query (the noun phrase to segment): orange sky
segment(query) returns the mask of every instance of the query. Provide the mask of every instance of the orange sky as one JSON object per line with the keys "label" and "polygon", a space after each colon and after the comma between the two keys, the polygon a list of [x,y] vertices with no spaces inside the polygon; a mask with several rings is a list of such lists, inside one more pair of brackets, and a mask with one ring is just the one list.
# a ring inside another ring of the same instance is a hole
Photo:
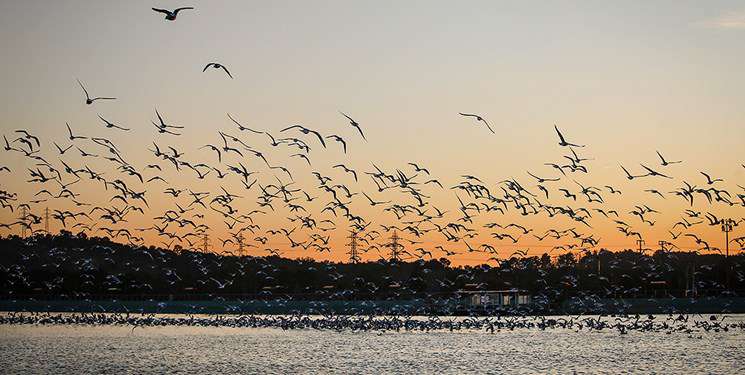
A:
{"label": "orange sky", "polygon": [[[161,192],[169,186],[220,193],[220,186],[241,197],[234,207],[245,213],[256,208],[257,185],[246,193],[235,174],[218,181],[212,172],[205,180],[178,173],[161,160],[168,185],[157,182],[143,185],[99,159],[84,159],[77,154],[58,155],[52,141],[67,147],[65,121],[80,135],[109,137],[119,146],[126,161],[149,178],[154,174],[143,167],[157,160],[146,150],[154,140],[162,149],[170,145],[185,153],[184,160],[227,169],[204,144],[221,142],[217,130],[239,135],[226,112],[254,129],[303,138],[312,148],[309,154],[313,167],[294,156],[296,149],[270,147],[267,136],[243,132],[240,139],[266,154],[268,161],[291,168],[297,186],[322,199],[303,205],[318,221],[330,217],[319,210],[328,201],[310,171],[317,171],[375,199],[407,204],[414,201],[399,193],[378,194],[366,172],[374,171],[372,163],[393,174],[397,168],[412,175],[411,161],[426,167],[446,188],[422,187],[431,205],[450,212],[437,223],[454,222],[458,217],[454,186],[463,174],[477,175],[496,196],[499,181],[513,177],[535,194],[540,194],[526,170],[542,177],[560,176],[544,163],[564,161],[569,150],[560,146],[552,125],[557,124],[569,141],[588,145],[579,151],[590,171],[551,183],[550,205],[614,209],[655,249],[688,204],[667,193],[687,182],[701,187],[707,184],[699,170],[726,180],[714,186],[736,195],[745,193],[745,176],[743,87],[745,75],[739,67],[745,53],[741,40],[745,31],[737,3],[676,2],[657,4],[653,13],[645,2],[617,4],[513,4],[477,3],[466,9],[445,3],[354,2],[198,4],[196,10],[168,23],[149,9],[149,1],[107,4],[23,2],[0,4],[0,33],[9,69],[0,72],[4,87],[0,92],[3,118],[0,132],[13,141],[16,129],[26,129],[41,138],[41,155],[59,168],[61,159],[77,168],[87,165],[111,180],[120,178],[137,191],[146,190],[150,209],[118,227],[145,228],[165,210],[190,203],[183,195],[175,202]],[[525,236],[516,244],[492,239],[483,223],[518,223],[542,234],[547,228],[571,229],[602,239],[599,246],[613,249],[637,247],[633,238],[620,235],[611,221],[593,212],[592,230],[565,218],[525,217],[513,209],[505,215],[488,213],[469,226],[480,231],[469,245],[493,244],[504,257],[521,248],[538,255],[561,243]],[[1,151],[0,162],[14,173],[0,172],[0,189],[20,194],[16,204],[30,201],[42,187],[25,182],[33,163],[19,153]],[[278,235],[267,244],[289,255],[339,260],[346,258],[347,220],[335,219],[337,230],[331,231],[331,254],[288,248],[287,241]],[[556,189],[578,190],[573,179],[587,186],[611,185],[624,192],[621,196],[604,193],[605,205],[568,201]],[[332,141],[325,150],[310,136],[278,130],[296,123],[347,139],[349,154]],[[379,224],[395,224],[395,216],[379,207],[370,208],[358,194],[350,207],[380,231]],[[71,187],[87,203],[106,205],[113,194],[100,183],[81,182]],[[693,210],[742,219],[743,206],[707,205],[699,194]],[[158,135],[151,124],[156,106],[168,122],[186,127],[180,137]],[[220,214],[202,209],[214,244],[229,236]],[[618,164],[640,174],[641,163],[675,177],[671,180],[649,177],[628,182]],[[263,230],[290,227],[286,207],[256,220]],[[273,182],[275,173],[251,156],[243,161],[263,186]],[[701,225],[689,229],[717,247],[725,247],[720,228]],[[442,236],[431,233],[420,239],[428,250],[438,245],[461,253],[465,243],[444,243]],[[83,80],[92,95],[115,96],[118,100],[87,106],[75,78]],[[649,216],[655,226],[644,224],[628,212],[643,202],[661,213]],[[67,199],[56,199],[31,206],[35,215],[47,208],[76,210]],[[498,134],[493,134],[457,112],[482,113]],[[236,79],[231,80],[219,71],[200,71],[210,61],[224,62]],[[489,255],[471,253],[450,257],[458,264],[486,261]],[[338,110],[346,112],[361,124],[369,142],[363,141]],[[102,127],[98,114],[133,130],[126,133]],[[342,162],[358,171],[360,183],[332,165]],[[661,167],[655,150],[683,164]],[[18,212],[0,210],[1,223],[13,222]],[[94,154],[105,151],[80,140],[75,144]],[[682,236],[673,243],[688,249],[696,243]],[[143,234],[149,244],[161,243],[151,232]],[[653,188],[667,194],[664,199],[643,191]],[[52,181],[45,187],[57,194],[60,190]],[[229,156],[225,159],[233,166],[239,159]],[[250,253],[264,255],[264,245]],[[304,241],[307,231],[293,239]],[[372,251],[362,258],[377,259]],[[742,236],[742,224],[733,235]]]}

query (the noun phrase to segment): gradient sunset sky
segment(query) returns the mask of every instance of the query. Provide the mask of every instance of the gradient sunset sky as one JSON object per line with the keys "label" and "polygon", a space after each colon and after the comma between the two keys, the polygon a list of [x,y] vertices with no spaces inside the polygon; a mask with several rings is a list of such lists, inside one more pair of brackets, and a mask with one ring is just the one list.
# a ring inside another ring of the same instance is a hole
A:
{"label": "gradient sunset sky", "polygon": [[[149,177],[142,167],[157,161],[147,147],[173,145],[191,161],[218,164],[213,152],[197,147],[221,142],[216,130],[240,135],[225,114],[229,113],[249,127],[280,135],[279,130],[298,123],[327,134],[339,134],[348,141],[349,153],[345,156],[336,143],[323,150],[314,139],[294,132],[311,144],[312,168],[286,150],[273,150],[265,137],[243,133],[241,138],[267,155],[268,160],[292,168],[297,186],[319,195],[313,169],[381,200],[398,199],[397,195],[378,194],[364,172],[374,171],[372,162],[389,172],[401,169],[413,175],[409,161],[427,167],[446,189],[426,188],[431,202],[457,220],[457,200],[452,187],[466,174],[478,176],[495,193],[499,181],[513,177],[535,192],[535,181],[525,171],[544,177],[556,177],[558,172],[542,164],[561,161],[570,150],[560,147],[553,126],[557,125],[569,140],[588,145],[579,151],[591,173],[574,175],[552,186],[577,189],[572,180],[595,186],[611,185],[623,191],[623,196],[604,194],[607,209],[617,209],[654,249],[688,205],[678,197],[659,198],[643,190],[654,188],[666,193],[688,182],[701,186],[707,184],[700,170],[725,180],[719,187],[742,195],[745,178],[745,4],[741,1],[506,2],[386,1],[0,1],[0,41],[4,69],[0,70],[0,133],[14,140],[16,129],[26,129],[42,139],[42,155],[58,165],[60,158],[51,141],[68,146],[65,122],[82,135],[107,137],[118,145],[127,161]],[[220,185],[243,197],[235,206],[245,212],[255,209],[256,191],[245,192],[237,178],[197,180],[193,175],[178,174],[161,161],[168,185],[157,183],[141,186],[128,176],[134,191],[148,190],[149,210],[119,228],[146,227],[174,202],[160,191],[169,186],[219,193]],[[602,217],[592,218],[593,229],[540,216],[526,218],[513,211],[476,222],[521,223],[542,234],[547,228],[577,228],[602,240],[599,248],[635,248],[634,239],[618,233],[613,222]],[[14,173],[0,173],[0,189],[20,194],[16,203],[29,202],[42,187],[26,183],[32,163],[20,153],[0,151],[0,166],[9,166]],[[330,254],[289,248],[280,235],[268,244],[290,256],[311,256],[318,259],[345,259],[346,220],[337,219]],[[492,243],[506,257],[518,247],[539,255],[558,243],[526,237],[516,245],[490,238],[487,228],[472,244]],[[87,180],[72,187],[84,202],[107,205],[113,193]],[[354,208],[374,225],[396,223],[395,217],[379,208],[366,208],[364,197],[354,196]],[[157,108],[170,123],[185,126],[183,137],[158,136],[151,122]],[[618,164],[641,174],[640,162],[675,177],[672,181],[655,178],[627,181]],[[80,167],[86,164],[111,178],[124,178],[104,160],[84,160],[78,155],[60,157]],[[652,228],[634,220],[627,212],[642,202],[660,211]],[[693,209],[738,218],[745,216],[742,206],[707,205],[700,197]],[[289,227],[286,208],[256,219],[263,229]],[[214,246],[229,233],[219,215],[205,210]],[[170,23],[150,7],[195,6]],[[692,228],[713,246],[725,247],[719,228]],[[96,96],[114,96],[118,100],[86,106],[77,78]],[[80,210],[63,198],[31,206],[37,216],[44,208]],[[439,244],[463,252],[465,244],[445,243],[441,236],[427,234],[420,245],[429,248]],[[481,113],[498,133],[494,135],[457,112]],[[231,80],[219,71],[201,72],[205,64],[215,61],[225,64],[236,79]],[[338,111],[346,112],[361,124],[369,142],[364,142]],[[483,254],[462,254],[451,258],[457,263],[479,263],[489,257]],[[99,115],[134,130],[125,134],[102,127]],[[342,162],[357,169],[360,184],[332,165]],[[655,151],[684,163],[662,168]],[[598,207],[564,200],[553,192],[551,204]],[[19,212],[0,210],[1,223],[14,222]],[[261,169],[259,180],[264,184],[274,181],[273,174]],[[145,233],[148,244],[160,244],[154,233]],[[692,248],[693,240],[673,241],[682,248]],[[323,203],[307,205],[317,218]],[[260,171],[261,165],[252,158],[244,164]],[[254,255],[266,255],[262,246],[251,250]],[[376,252],[362,257],[376,260]]]}

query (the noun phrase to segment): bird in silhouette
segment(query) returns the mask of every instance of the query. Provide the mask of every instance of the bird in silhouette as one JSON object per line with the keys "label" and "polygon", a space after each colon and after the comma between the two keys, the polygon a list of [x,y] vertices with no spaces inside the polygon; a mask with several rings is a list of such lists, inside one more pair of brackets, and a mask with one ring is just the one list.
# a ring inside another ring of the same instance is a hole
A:
{"label": "bird in silhouette", "polygon": [[119,126],[107,120],[100,115],[97,116],[104,122],[106,127],[109,128],[114,128],[119,129],[125,131],[129,131],[130,129]]}
{"label": "bird in silhouette", "polygon": [[682,163],[682,161],[667,161],[659,151],[656,151],[657,154],[661,160],[661,164],[662,166],[666,166],[674,164]]}
{"label": "bird in silhouette", "polygon": [[706,177],[708,186],[709,185],[712,185],[716,183],[717,182],[722,182],[725,180],[721,179],[717,178],[718,179],[712,179],[709,174],[708,174],[704,172],[700,172],[702,175]]}
{"label": "bird in silhouette", "polygon": [[111,97],[99,97],[91,98],[87,90],[79,79],[77,81],[84,92],[86,97],[86,104],[90,105],[94,103],[94,101],[99,100],[113,100],[117,98]]}
{"label": "bird in silhouette", "polygon": [[165,19],[169,21],[175,21],[179,12],[183,10],[192,10],[195,8],[193,7],[180,7],[182,8],[177,8],[172,11],[164,9],[154,8],[151,9],[156,12],[165,14]]}
{"label": "bird in silhouette", "polygon": [[482,116],[475,114],[465,113],[461,113],[459,112],[460,115],[466,117],[471,117],[475,118],[478,122],[481,122],[486,125],[487,128],[494,134],[495,134],[494,130],[492,129],[490,125]]}
{"label": "bird in silhouette", "polygon": [[340,111],[338,112],[341,114],[349,120],[351,126],[352,126],[357,129],[360,134],[365,141],[366,141],[365,135],[364,134],[360,126],[356,121],[346,114]]}
{"label": "bird in silhouette", "polygon": [[233,76],[225,66],[219,63],[214,62],[210,62],[212,63],[208,63],[203,69],[203,72],[206,72],[207,69],[211,67],[215,69],[223,69],[228,76],[233,80]]}
{"label": "bird in silhouette", "polygon": [[311,133],[315,135],[318,139],[324,148],[326,148],[326,143],[325,145],[324,139],[321,134],[314,130],[307,128],[304,127],[300,125],[293,125],[288,127],[281,130],[280,131],[280,132],[284,132],[291,129],[295,128],[301,131],[302,133],[307,135],[307,134]]}
{"label": "bird in silhouette", "polygon": [[562,134],[559,130],[557,126],[555,124],[554,128],[560,139],[559,145],[565,147],[565,146],[576,147],[585,147],[585,145],[580,145],[567,142]]}

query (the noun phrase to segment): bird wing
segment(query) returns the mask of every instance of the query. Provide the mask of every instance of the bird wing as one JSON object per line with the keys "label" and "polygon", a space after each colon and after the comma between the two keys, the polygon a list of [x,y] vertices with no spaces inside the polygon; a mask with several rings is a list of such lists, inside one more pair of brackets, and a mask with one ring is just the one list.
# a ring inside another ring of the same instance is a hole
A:
{"label": "bird wing", "polygon": [[221,65],[222,69],[226,72],[231,79],[233,79],[233,76],[232,75],[224,65]]}
{"label": "bird wing", "polygon": [[555,131],[556,131],[562,143],[566,143],[566,142],[563,136],[556,125],[553,127],[555,127]]}
{"label": "bird wing", "polygon": [[299,125],[294,125],[290,126],[279,131],[282,132],[295,128],[303,128]]}
{"label": "bird wing", "polygon": [[622,166],[620,166],[625,173],[629,176],[631,177],[632,176],[626,169],[626,168],[621,165]]}
{"label": "bird wing", "polygon": [[78,78],[77,81],[78,82],[80,86],[83,90],[85,94],[87,99],[90,99],[89,94],[86,89],[83,85],[81,81]]}
{"label": "bird wing", "polygon": [[172,13],[170,11],[163,9],[156,8],[152,8],[152,10],[160,13],[168,14]]}

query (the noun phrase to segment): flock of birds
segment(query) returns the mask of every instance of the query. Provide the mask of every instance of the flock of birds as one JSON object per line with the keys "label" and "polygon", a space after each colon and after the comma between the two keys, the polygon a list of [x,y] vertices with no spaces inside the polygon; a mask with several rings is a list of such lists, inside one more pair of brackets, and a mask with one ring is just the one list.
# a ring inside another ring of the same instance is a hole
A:
{"label": "flock of birds", "polygon": [[388,316],[340,315],[312,316],[297,314],[282,316],[254,315],[197,317],[193,315],[179,317],[153,314],[101,313],[62,314],[58,313],[9,313],[0,317],[0,324],[67,325],[111,325],[132,327],[132,331],[139,327],[181,326],[190,327],[271,328],[279,328],[284,330],[305,329],[362,332],[379,332],[482,331],[490,333],[518,330],[563,330],[596,332],[606,330],[614,330],[623,335],[632,332],[654,332],[668,334],[687,334],[691,338],[703,338],[702,333],[736,333],[745,331],[745,322],[735,320],[727,321],[727,315],[705,317],[699,314],[695,315],[672,314],[660,316],[621,315],[605,317],[579,316],[519,316],[497,317],[417,317],[397,315]]}
{"label": "flock of birds", "polygon": [[[21,218],[0,224],[0,229],[42,231],[44,206],[56,205],[50,218],[63,229],[101,235],[144,246],[147,232],[155,234],[162,248],[201,249],[205,235],[215,231],[229,233],[214,246],[226,253],[255,248],[264,254],[282,255],[289,249],[332,253],[331,232],[353,236],[359,247],[357,262],[369,252],[386,259],[392,248],[401,260],[449,258],[463,254],[477,254],[489,262],[528,256],[529,243],[554,242],[549,251],[585,251],[602,246],[600,237],[593,233],[593,221],[607,220],[628,239],[630,245],[643,238],[643,231],[661,227],[656,218],[661,213],[649,202],[630,203],[627,211],[607,205],[608,196],[622,195],[621,189],[608,185],[597,186],[579,182],[579,177],[590,175],[589,159],[578,152],[587,146],[572,140],[554,125],[559,147],[566,151],[559,160],[545,163],[546,172],[527,171],[528,181],[509,178],[492,185],[473,174],[464,174],[451,186],[434,177],[427,166],[414,162],[389,170],[373,164],[365,170],[340,162],[331,168],[343,174],[335,178],[314,166],[313,153],[337,147],[346,156],[355,141],[368,142],[361,124],[345,112],[340,112],[350,134],[327,134],[297,123],[275,132],[249,127],[228,113],[226,121],[233,129],[216,131],[214,142],[207,142],[198,149],[209,152],[210,157],[198,159],[174,143],[188,128],[171,123],[166,115],[156,108],[152,122],[157,137],[148,149],[152,162],[142,166],[132,165],[116,143],[121,134],[134,129],[97,114],[103,127],[112,132],[110,137],[97,137],[79,133],[68,122],[60,132],[64,137],[51,141],[51,154],[43,150],[45,142],[30,129],[19,129],[3,136],[4,151],[25,157],[29,200],[22,200],[18,192],[0,190],[1,209]],[[677,241],[690,238],[696,250],[722,252],[722,247],[703,237],[696,228],[727,225],[736,228],[745,218],[726,219],[716,212],[719,208],[745,207],[745,187],[738,185],[737,191],[725,188],[723,179],[701,171],[701,180],[683,181],[671,192],[651,187],[643,190],[656,199],[679,199],[684,208],[677,222],[659,232],[666,232],[665,251],[679,248]],[[619,171],[630,181],[674,180],[669,166],[683,163],[679,160],[669,161],[658,151],[659,167],[646,163],[633,171],[619,164]],[[106,201],[91,202],[75,188],[87,182],[108,194]],[[454,207],[447,211],[431,199],[433,190],[452,190]],[[569,224],[542,230],[518,222],[519,217],[540,217],[544,222]],[[81,80],[77,80],[89,107],[103,101],[116,101],[114,96],[92,96]],[[153,225],[134,229],[129,223],[134,216],[150,214]],[[461,112],[462,117],[495,132],[483,115]],[[193,6],[171,10],[152,8],[174,22],[181,11],[194,10]],[[301,174],[314,177],[315,187],[301,187],[295,180]],[[234,77],[223,63],[211,62],[202,69],[222,70],[229,78]],[[287,216],[285,225],[272,227],[262,224],[262,217],[274,220]],[[374,223],[367,214],[380,208],[387,222]],[[199,188],[206,179],[219,184],[219,191],[203,191]],[[154,199],[169,206],[161,212],[153,212],[149,205]],[[745,245],[745,236],[733,235],[730,241],[742,249]],[[0,166],[0,173],[22,175],[8,166]],[[401,242],[390,244],[390,231],[401,235]],[[220,217],[220,228],[207,219],[208,215]],[[167,172],[178,174],[178,181],[168,181]],[[304,168],[280,160],[299,160]],[[245,203],[251,193],[256,195],[253,203]],[[101,170],[93,163],[105,163]]]}

